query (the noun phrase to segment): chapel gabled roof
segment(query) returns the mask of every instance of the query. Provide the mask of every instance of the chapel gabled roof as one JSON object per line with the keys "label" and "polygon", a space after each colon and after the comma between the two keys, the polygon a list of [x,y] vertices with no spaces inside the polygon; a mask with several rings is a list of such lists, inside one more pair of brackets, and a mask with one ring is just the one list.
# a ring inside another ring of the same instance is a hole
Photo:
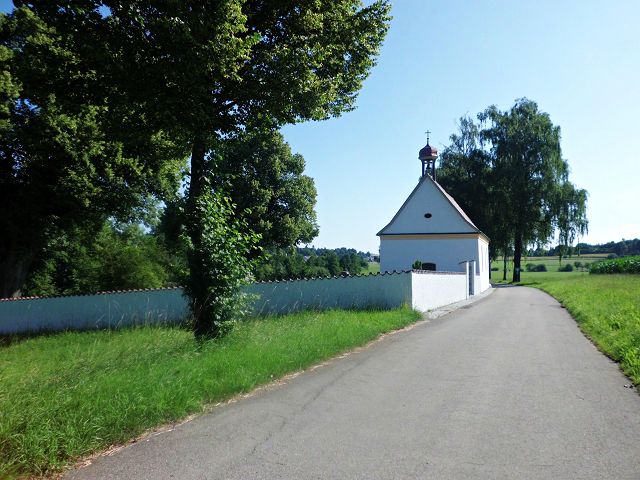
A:
{"label": "chapel gabled roof", "polygon": [[[443,187],[434,180],[430,175],[426,174],[420,180],[409,196],[388,224],[375,235],[379,236],[387,234],[387,230],[391,227],[413,198],[425,182],[430,182],[436,189],[446,200],[453,208],[454,210],[469,228],[469,230],[460,232],[446,232],[449,233],[480,233],[484,235],[472,221],[455,200],[445,191]],[[405,232],[408,233],[421,233],[419,232]]]}

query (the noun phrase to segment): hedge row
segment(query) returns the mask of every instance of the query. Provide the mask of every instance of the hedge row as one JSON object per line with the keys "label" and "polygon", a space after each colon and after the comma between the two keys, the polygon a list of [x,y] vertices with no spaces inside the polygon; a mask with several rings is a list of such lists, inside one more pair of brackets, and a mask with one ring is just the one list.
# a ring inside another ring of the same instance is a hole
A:
{"label": "hedge row", "polygon": [[622,258],[602,260],[591,264],[589,268],[589,273],[602,274],[627,273],[640,273],[640,256],[631,256]]}

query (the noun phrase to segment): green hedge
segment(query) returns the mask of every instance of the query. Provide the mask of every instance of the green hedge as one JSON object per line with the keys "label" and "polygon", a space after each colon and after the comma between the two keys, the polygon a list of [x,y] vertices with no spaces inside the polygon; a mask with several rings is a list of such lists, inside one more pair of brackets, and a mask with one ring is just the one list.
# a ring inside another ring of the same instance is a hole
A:
{"label": "green hedge", "polygon": [[640,256],[630,256],[621,258],[602,260],[591,264],[589,268],[589,273],[600,274],[631,273],[640,273]]}

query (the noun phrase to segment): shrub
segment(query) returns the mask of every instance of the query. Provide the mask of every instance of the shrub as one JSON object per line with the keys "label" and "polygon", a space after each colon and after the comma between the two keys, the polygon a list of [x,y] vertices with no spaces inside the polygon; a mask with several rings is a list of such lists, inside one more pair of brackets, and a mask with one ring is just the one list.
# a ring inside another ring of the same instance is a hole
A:
{"label": "shrub", "polygon": [[491,271],[499,271],[499,267],[493,266],[495,267],[491,267]]}
{"label": "shrub", "polygon": [[558,270],[560,272],[572,272],[574,268],[574,266],[568,263],[564,265],[559,267]]}
{"label": "shrub", "polygon": [[186,214],[186,222],[187,228],[181,239],[188,245],[187,253],[190,267],[189,275],[184,279],[184,291],[188,298],[193,320],[192,324],[195,336],[200,339],[217,337],[229,332],[235,318],[243,315],[246,304],[240,288],[249,280],[252,266],[249,256],[257,247],[260,236],[251,231],[246,220],[236,215],[235,206],[228,197],[223,196],[219,191],[204,192],[196,201],[194,209]]}
{"label": "shrub", "polygon": [[607,259],[614,259],[618,258],[617,254],[613,253],[609,253],[611,254],[607,255]]}
{"label": "shrub", "polygon": [[628,257],[618,258],[598,261],[589,265],[589,272],[596,274],[604,274],[627,273],[640,274],[640,256],[632,256]]}
{"label": "shrub", "polygon": [[547,269],[545,264],[539,264],[529,263],[525,265],[525,270],[528,272],[545,272],[548,270]]}

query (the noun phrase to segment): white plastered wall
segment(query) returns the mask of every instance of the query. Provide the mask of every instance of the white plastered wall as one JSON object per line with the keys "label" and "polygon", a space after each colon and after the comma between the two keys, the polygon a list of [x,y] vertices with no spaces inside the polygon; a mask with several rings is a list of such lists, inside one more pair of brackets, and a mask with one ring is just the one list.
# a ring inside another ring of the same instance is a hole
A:
{"label": "white plastered wall", "polygon": [[272,282],[252,284],[246,287],[247,293],[259,295],[252,310],[259,315],[272,314],[284,314],[302,310],[311,309],[322,310],[336,308],[353,308],[357,309],[370,308],[386,309],[399,307],[404,304],[411,305],[411,274],[407,272],[398,274],[300,280],[279,282]]}
{"label": "white plastered wall", "polygon": [[[390,224],[385,227],[381,233],[387,234],[410,233],[443,233],[470,232],[475,231],[462,217],[440,190],[435,186],[430,178],[425,177],[414,191],[411,196],[396,215]],[[425,214],[431,214],[431,218],[425,218]]]}
{"label": "white plastered wall", "polygon": [[380,249],[381,271],[405,270],[412,269],[413,263],[417,260],[435,263],[437,271],[463,272],[465,267],[459,262],[478,259],[478,239],[453,239],[449,238],[435,239],[426,239],[386,238],[382,237]]}
{"label": "white plastered wall", "polygon": [[424,312],[457,302],[466,299],[468,296],[467,276],[463,273],[455,274],[433,273],[422,273],[412,273],[412,305],[414,309]]}
{"label": "white plastered wall", "polygon": [[476,270],[477,276],[476,275],[475,293],[480,293],[491,287],[490,286],[490,272],[489,249],[489,245],[484,239],[480,238],[477,243],[478,255],[478,266]]}

